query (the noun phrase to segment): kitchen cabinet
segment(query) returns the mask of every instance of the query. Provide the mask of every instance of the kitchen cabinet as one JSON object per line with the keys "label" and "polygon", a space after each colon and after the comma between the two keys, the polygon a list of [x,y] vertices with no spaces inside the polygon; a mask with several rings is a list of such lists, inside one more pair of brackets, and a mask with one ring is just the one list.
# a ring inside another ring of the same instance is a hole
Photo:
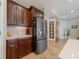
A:
{"label": "kitchen cabinet", "polygon": [[16,21],[17,23],[16,16],[16,5],[13,3],[8,1],[7,4],[7,24],[10,25],[16,25],[17,24]]}
{"label": "kitchen cabinet", "polygon": [[25,46],[24,48],[25,40],[24,39],[20,39],[19,41],[18,39],[18,52],[17,50],[18,54],[18,58],[20,58],[24,56],[24,52],[26,52],[24,50]]}
{"label": "kitchen cabinet", "polygon": [[33,17],[40,16],[43,18],[44,18],[44,13],[36,8],[32,6],[32,7],[28,9],[25,7],[11,0],[8,0],[7,5],[7,24],[9,25],[22,26],[32,27]]}
{"label": "kitchen cabinet", "polygon": [[18,58],[20,58],[32,52],[32,40],[31,39],[27,39],[23,38],[24,39],[18,39]]}
{"label": "kitchen cabinet", "polygon": [[32,39],[30,38],[26,40],[25,41],[25,47],[24,52],[25,50],[24,54],[26,55],[32,52]]}
{"label": "kitchen cabinet", "polygon": [[23,57],[32,52],[33,48],[32,50],[32,38],[31,37],[29,38],[25,38],[11,39],[6,41],[6,59],[18,59]]}
{"label": "kitchen cabinet", "polygon": [[8,1],[7,6],[8,7],[7,10],[7,24],[9,25],[22,26],[29,26],[28,23],[29,25],[28,18],[29,20],[28,15],[28,11],[29,13],[28,9],[12,1]]}
{"label": "kitchen cabinet", "polygon": [[7,40],[6,45],[6,56],[7,54],[6,59],[17,59],[17,41],[15,40]]}
{"label": "kitchen cabinet", "polygon": [[32,26],[33,18],[33,17],[40,16],[42,18],[44,18],[44,13],[38,9],[32,6],[29,10],[29,21],[30,19],[29,23],[30,21],[30,26]]}
{"label": "kitchen cabinet", "polygon": [[34,17],[39,16],[43,18],[44,17],[44,13],[38,9],[32,6],[31,7],[29,10],[31,11],[32,17]]}
{"label": "kitchen cabinet", "polygon": [[28,16],[27,18],[28,14],[28,10],[18,5],[17,6],[17,25],[20,25],[23,26],[21,25],[25,26],[29,26],[28,23]]}

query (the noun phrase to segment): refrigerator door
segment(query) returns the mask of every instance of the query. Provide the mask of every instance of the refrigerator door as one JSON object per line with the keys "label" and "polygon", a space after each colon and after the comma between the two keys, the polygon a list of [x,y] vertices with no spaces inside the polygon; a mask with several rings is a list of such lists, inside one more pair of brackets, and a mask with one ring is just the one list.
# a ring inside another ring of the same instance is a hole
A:
{"label": "refrigerator door", "polygon": [[36,22],[36,32],[37,36],[36,34],[37,40],[42,40],[44,37],[44,28],[43,23],[43,19],[42,19],[39,17],[37,17]]}
{"label": "refrigerator door", "polygon": [[35,52],[36,54],[40,54],[41,53],[47,49],[47,40],[39,40],[41,41],[37,41],[36,51]]}
{"label": "refrigerator door", "polygon": [[[42,20],[42,28],[41,26],[42,30],[42,36],[37,39],[36,44],[36,54],[40,54],[41,53],[47,49],[47,22],[44,20]],[[39,40],[38,41],[38,39],[39,39]]]}
{"label": "refrigerator door", "polygon": [[44,30],[44,39],[45,37],[47,41],[47,22],[48,21],[44,20],[44,28],[43,26]]}
{"label": "refrigerator door", "polygon": [[35,19],[34,17],[33,24],[33,34],[34,42],[33,40],[34,44],[34,50],[36,54],[40,54],[42,52],[46,50],[47,46],[47,22],[41,18],[40,17],[36,17]]}

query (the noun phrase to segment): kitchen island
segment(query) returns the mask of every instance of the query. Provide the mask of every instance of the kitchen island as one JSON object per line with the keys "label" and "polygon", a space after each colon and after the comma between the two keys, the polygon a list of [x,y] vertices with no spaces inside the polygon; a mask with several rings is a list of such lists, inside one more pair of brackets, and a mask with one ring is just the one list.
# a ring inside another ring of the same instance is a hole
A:
{"label": "kitchen island", "polygon": [[59,55],[60,59],[79,59],[79,40],[75,39],[69,39],[62,50],[61,51]]}

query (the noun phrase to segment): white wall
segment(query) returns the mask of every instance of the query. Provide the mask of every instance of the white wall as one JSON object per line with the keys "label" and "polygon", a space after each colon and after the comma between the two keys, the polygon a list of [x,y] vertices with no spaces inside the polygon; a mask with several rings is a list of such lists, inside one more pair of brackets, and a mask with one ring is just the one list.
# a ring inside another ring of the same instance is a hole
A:
{"label": "white wall", "polygon": [[68,20],[59,20],[58,31],[59,39],[65,39],[64,34],[64,32],[68,27],[67,28],[68,24]]}
{"label": "white wall", "polygon": [[[59,34],[59,39],[66,39],[68,37],[65,36],[64,38],[64,31],[68,30],[69,28],[70,32],[70,37],[68,38],[72,38],[70,39],[75,38],[78,36],[79,36],[79,19],[72,19],[70,20],[66,19],[68,20],[62,19],[63,20],[57,19],[59,22],[59,28],[58,33],[59,31],[58,36]],[[44,10],[45,16],[45,18],[47,21],[50,20],[50,16],[48,11],[46,10],[46,6]],[[78,25],[78,29],[76,30],[74,30],[70,27],[73,25]],[[46,17],[47,17],[47,18],[46,19]],[[49,32],[48,31],[48,33],[49,33]]]}
{"label": "white wall", "polygon": [[[69,22],[68,27],[70,30],[70,38],[75,38],[79,37],[79,19],[74,19],[76,20],[67,21]],[[72,29],[72,25],[78,25],[77,29]]]}
{"label": "white wall", "polygon": [[[68,38],[72,38],[70,39],[75,38],[79,36],[79,19],[75,19],[73,20],[59,20],[59,38],[62,39],[66,39],[66,37],[64,37],[64,31],[69,29],[70,31],[70,37]],[[78,28],[76,30],[72,29],[72,25],[78,25]]]}
{"label": "white wall", "polygon": [[5,33],[6,29],[5,31],[6,27],[5,24],[6,26],[6,0],[0,0],[1,3],[0,8],[0,33],[1,31],[0,38],[0,59],[6,59],[5,56],[6,58],[5,51],[6,51],[5,48],[6,50],[5,45],[6,47],[5,42]]}

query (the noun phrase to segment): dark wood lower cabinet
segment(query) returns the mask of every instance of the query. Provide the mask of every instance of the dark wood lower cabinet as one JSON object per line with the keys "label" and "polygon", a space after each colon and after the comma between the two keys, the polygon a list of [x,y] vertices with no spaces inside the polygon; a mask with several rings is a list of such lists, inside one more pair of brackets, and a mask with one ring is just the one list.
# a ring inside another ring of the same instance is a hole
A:
{"label": "dark wood lower cabinet", "polygon": [[6,44],[7,42],[6,46],[7,44],[6,48],[7,48],[6,53],[7,57],[6,55],[7,59],[17,59],[17,43],[16,45],[17,41],[15,40],[8,40],[10,41],[7,40]]}
{"label": "dark wood lower cabinet", "polygon": [[32,52],[32,39],[30,38],[26,39],[28,38],[24,38],[20,39],[12,40],[7,40],[6,43],[7,47],[6,48],[6,59],[18,59],[23,57]]}
{"label": "dark wood lower cabinet", "polygon": [[19,40],[18,41],[18,48],[17,53],[18,51],[18,56],[16,57],[20,58],[24,56],[23,52],[24,54],[24,44],[25,42],[23,38],[23,40],[21,39]]}
{"label": "dark wood lower cabinet", "polygon": [[[26,40],[25,39],[24,50],[25,51],[24,54],[26,55],[32,52],[32,40],[30,39]],[[26,42],[27,42],[27,43],[26,44]]]}
{"label": "dark wood lower cabinet", "polygon": [[32,43],[31,39],[27,39],[23,38],[25,39],[18,39],[18,58],[20,58],[27,55],[28,54],[32,52]]}

